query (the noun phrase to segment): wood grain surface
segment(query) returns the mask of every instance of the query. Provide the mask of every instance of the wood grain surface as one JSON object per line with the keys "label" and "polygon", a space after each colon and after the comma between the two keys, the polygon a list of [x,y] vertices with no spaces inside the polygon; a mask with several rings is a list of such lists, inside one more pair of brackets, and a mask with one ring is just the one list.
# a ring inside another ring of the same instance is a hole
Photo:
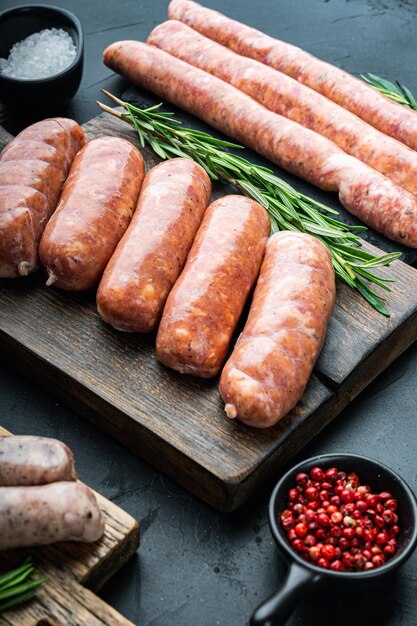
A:
{"label": "wood grain surface", "polygon": [[[95,493],[105,521],[105,535],[97,542],[90,544],[65,542],[45,547],[4,552],[0,552],[0,574],[22,563],[26,556],[31,555],[34,563],[47,578],[47,582],[39,588],[35,599],[21,606],[0,615],[0,625],[8,626],[133,626],[130,622],[94,594],[92,590],[97,590],[137,551],[139,544],[139,525],[137,521],[120,508],[99,494]],[[8,431],[0,427],[0,435],[9,435]]]}
{"label": "wood grain surface", "polygon": [[[392,317],[386,318],[374,311],[357,293],[339,283],[337,301],[322,354],[302,400],[286,418],[269,430],[257,431],[225,418],[217,388],[218,380],[205,381],[175,373],[160,365],[155,356],[153,335],[118,333],[101,321],[95,310],[95,294],[70,294],[45,287],[42,272],[23,280],[0,281],[0,346],[28,374],[35,377],[74,408],[191,491],[220,510],[229,511],[241,505],[257,487],[270,477],[329,422],[367,385],[417,338],[417,271],[398,260],[387,271],[395,281],[387,303]],[[108,134],[123,136],[138,145],[135,134],[128,125],[103,114],[83,126],[89,139]],[[141,148],[148,169],[159,161],[150,150]],[[215,185],[213,198],[225,193],[225,187]]]}

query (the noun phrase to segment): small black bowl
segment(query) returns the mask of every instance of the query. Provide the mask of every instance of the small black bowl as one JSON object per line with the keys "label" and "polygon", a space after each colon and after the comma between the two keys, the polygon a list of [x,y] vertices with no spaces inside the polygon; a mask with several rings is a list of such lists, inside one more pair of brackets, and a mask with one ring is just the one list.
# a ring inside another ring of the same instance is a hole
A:
{"label": "small black bowl", "polygon": [[0,88],[1,100],[7,104],[17,104],[23,107],[43,106],[49,103],[60,104],[67,103],[77,91],[81,81],[83,70],[83,52],[84,48],[82,27],[78,17],[63,8],[44,5],[24,5],[0,13],[0,58],[8,58],[11,46],[32,34],[48,28],[61,28],[67,31],[72,38],[77,51],[75,58],[71,64],[62,71],[49,77],[31,80],[25,79],[11,78],[0,72]]}
{"label": "small black bowl", "polygon": [[[360,456],[348,454],[330,454],[317,456],[302,462],[287,472],[277,484],[271,496],[269,508],[269,523],[274,540],[289,564],[287,577],[282,587],[256,609],[251,619],[250,626],[276,626],[285,624],[301,598],[315,589],[321,589],[338,592],[349,592],[362,591],[379,584],[401,566],[411,555],[417,544],[417,505],[415,496],[404,480],[389,468],[374,460]],[[335,467],[347,473],[356,472],[359,476],[362,483],[370,485],[376,492],[389,491],[398,502],[398,509],[401,531],[398,537],[399,546],[397,554],[384,565],[376,569],[363,572],[338,572],[321,568],[308,562],[298,555],[289,543],[280,524],[280,515],[286,506],[288,491],[294,486],[296,474],[300,472],[308,473],[316,465],[324,469]]]}

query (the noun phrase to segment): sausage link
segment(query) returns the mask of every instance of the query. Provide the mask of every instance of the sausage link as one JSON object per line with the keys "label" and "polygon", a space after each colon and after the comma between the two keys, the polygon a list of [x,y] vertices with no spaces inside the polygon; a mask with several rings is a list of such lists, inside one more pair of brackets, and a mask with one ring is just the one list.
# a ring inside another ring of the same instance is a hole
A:
{"label": "sausage link", "polygon": [[98,283],[107,264],[117,244],[127,228],[133,213],[144,175],[144,163],[141,154],[129,141],[115,137],[103,137],[89,142],[76,156],[63,189],[60,201],[56,211],[44,231],[39,248],[40,259],[48,274],[47,285],[55,284],[59,288],[71,291],[90,289]]}
{"label": "sausage link", "polygon": [[160,96],[185,109],[239,142],[245,144],[276,164],[325,190],[338,191],[340,199],[345,208],[386,236],[405,245],[417,247],[417,201],[411,194],[365,164],[340,150],[334,143],[295,122],[270,111],[229,84],[150,45],[132,41],[112,43],[104,52],[105,63],[137,84],[156,93]]}
{"label": "sausage link", "polygon": [[60,441],[50,438],[30,436],[16,436],[0,437],[0,486],[19,486],[38,485],[62,481],[71,481],[76,480],[76,474],[73,455],[70,449]]}
{"label": "sausage link", "polygon": [[207,378],[217,375],[226,356],[227,350],[247,298],[258,274],[270,228],[270,222],[266,212],[258,203],[242,196],[232,195],[223,197],[210,205],[205,214],[181,275],[168,297],[159,328],[156,344],[157,356],[162,363],[180,372]]}
{"label": "sausage link", "polygon": [[323,244],[309,235],[284,231],[273,236],[268,242],[265,256],[245,327],[232,353],[223,370],[220,381],[220,393],[226,404],[225,410],[229,418],[237,418],[248,425],[259,428],[265,428],[273,425],[293,408],[302,396],[324,342],[328,322],[333,310],[335,299],[335,277],[329,252]]}
{"label": "sausage link", "polygon": [[417,195],[417,153],[403,144],[380,132],[353,114],[308,87],[301,84],[292,78],[255,60],[243,57],[203,36],[179,21],[171,20],[156,27],[149,36],[147,42],[194,66],[210,73],[227,82],[253,98],[270,110],[286,117],[324,136],[335,143],[344,151],[374,168],[411,193]]}
{"label": "sausage link", "polygon": [[301,83],[306,85],[364,120],[382,132],[417,150],[417,114],[412,110],[393,102],[370,86],[343,70],[319,59],[307,52],[295,46],[271,37],[255,29],[228,18],[220,13],[206,8],[191,0],[171,0],[168,12],[170,18],[184,22],[194,29],[241,55],[252,58],[292,77]]}
{"label": "sausage link", "polygon": [[38,250],[40,238],[49,218],[55,210],[63,185],[75,156],[85,143],[84,133],[77,123],[72,120],[63,118],[52,118],[33,124],[24,130],[4,148],[0,156],[0,276],[9,278],[26,275],[36,270],[39,265]]}
{"label": "sausage link", "polygon": [[130,225],[117,247],[104,273],[97,295],[97,307],[102,319],[119,330],[134,332],[148,332],[154,330],[160,319],[167,297],[180,273],[210,198],[211,183],[208,175],[202,167],[189,159],[179,158],[164,162],[150,170],[145,178],[138,201],[138,205]]}
{"label": "sausage link", "polygon": [[23,487],[0,487],[0,551],[16,548],[45,545],[62,541],[92,542],[97,541],[104,533],[104,522],[93,491],[83,484],[78,482],[57,482],[48,485]]}

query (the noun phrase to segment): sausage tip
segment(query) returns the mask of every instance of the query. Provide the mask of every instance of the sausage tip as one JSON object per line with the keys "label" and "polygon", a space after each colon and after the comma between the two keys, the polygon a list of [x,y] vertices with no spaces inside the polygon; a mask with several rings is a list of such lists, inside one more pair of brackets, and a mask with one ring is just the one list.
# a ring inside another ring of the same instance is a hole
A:
{"label": "sausage tip", "polygon": [[237,409],[235,405],[230,403],[227,403],[224,408],[226,414],[229,419],[236,419],[237,415]]}
{"label": "sausage tip", "polygon": [[27,261],[23,261],[18,264],[18,272],[19,276],[23,277],[28,275],[29,271],[29,264]]}
{"label": "sausage tip", "polygon": [[54,272],[49,272],[47,281],[46,282],[46,286],[50,286],[54,284],[58,279],[58,276],[53,273]]}

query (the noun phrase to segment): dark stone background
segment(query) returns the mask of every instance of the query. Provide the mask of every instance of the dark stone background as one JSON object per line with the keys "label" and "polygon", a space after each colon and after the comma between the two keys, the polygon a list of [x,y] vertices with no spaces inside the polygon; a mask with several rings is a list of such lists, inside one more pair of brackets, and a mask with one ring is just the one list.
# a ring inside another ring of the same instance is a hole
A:
{"label": "dark stone background", "polygon": [[[142,544],[139,552],[102,591],[102,597],[139,626],[238,626],[246,624],[253,608],[279,585],[286,570],[271,540],[266,520],[266,509],[270,488],[260,491],[258,498],[236,513],[227,516],[217,513],[125,450],[119,444],[59,403],[53,396],[54,389],[41,389],[0,355],[0,390],[1,424],[16,433],[51,435],[64,440],[75,452],[81,478],[142,521]],[[255,1],[209,0],[207,4],[258,28],[296,44],[356,74],[372,72],[391,79],[398,79],[417,92],[415,41],[417,0],[259,0]],[[417,490],[415,393],[417,370],[417,356],[411,347],[293,461],[313,454],[343,451],[369,455],[382,461],[400,473]],[[121,95],[130,85],[114,75],[100,62],[103,48],[117,39],[135,38],[144,40],[151,29],[166,18],[167,3],[163,1],[125,0],[96,2],[85,0],[53,1],[57,4],[75,12],[82,21],[86,34],[84,78],[80,90],[67,109],[31,114],[29,108],[24,115],[16,111],[2,110],[0,120],[12,133],[46,114],[65,114],[82,123],[99,113],[95,103],[102,87]],[[417,558],[413,557],[394,580],[371,593],[343,596],[320,593],[302,602],[289,626],[348,626],[417,626]],[[4,9],[21,4],[13,0],[1,0],[0,8]]]}

